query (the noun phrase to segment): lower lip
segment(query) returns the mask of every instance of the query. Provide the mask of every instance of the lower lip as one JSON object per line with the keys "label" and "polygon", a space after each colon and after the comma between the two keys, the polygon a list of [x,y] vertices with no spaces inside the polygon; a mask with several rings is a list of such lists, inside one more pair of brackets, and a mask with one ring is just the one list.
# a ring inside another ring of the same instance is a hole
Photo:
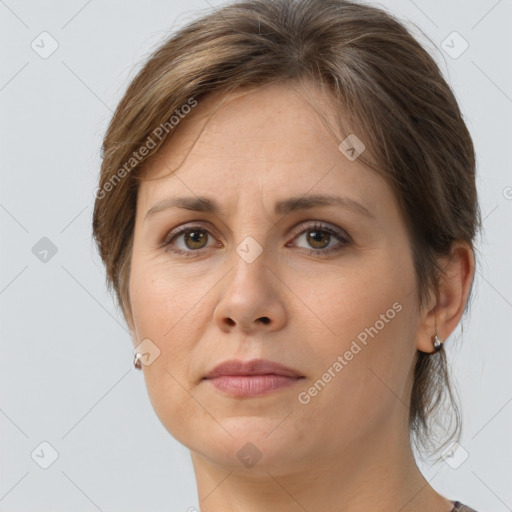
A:
{"label": "lower lip", "polygon": [[303,378],[301,377],[290,377],[272,374],[264,375],[242,376],[221,376],[213,378],[207,380],[213,384],[218,389],[231,395],[240,397],[259,396],[286,387],[291,386]]}

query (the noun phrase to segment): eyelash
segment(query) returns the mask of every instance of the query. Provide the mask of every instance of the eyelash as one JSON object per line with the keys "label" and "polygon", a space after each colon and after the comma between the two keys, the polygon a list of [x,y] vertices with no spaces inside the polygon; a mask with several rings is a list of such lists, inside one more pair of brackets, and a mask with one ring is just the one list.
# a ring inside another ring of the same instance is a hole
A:
{"label": "eyelash", "polygon": [[[303,227],[294,238],[295,239],[309,231],[320,231],[334,236],[340,240],[341,243],[328,249],[303,249],[310,255],[326,256],[339,251],[343,250],[346,246],[350,244],[350,237],[342,232],[334,229],[327,225],[319,222],[314,222],[313,224]],[[203,249],[189,250],[183,251],[183,250],[171,248],[173,240],[186,233],[197,230],[211,234],[206,228],[197,224],[184,227],[166,234],[160,243],[160,247],[164,249],[186,257],[194,257],[194,253],[199,253]]]}

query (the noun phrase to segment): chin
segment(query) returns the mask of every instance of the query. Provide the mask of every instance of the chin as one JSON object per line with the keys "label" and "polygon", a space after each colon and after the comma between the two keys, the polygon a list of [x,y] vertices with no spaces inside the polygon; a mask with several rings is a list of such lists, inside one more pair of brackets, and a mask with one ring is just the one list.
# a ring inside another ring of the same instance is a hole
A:
{"label": "chin", "polygon": [[195,432],[208,433],[208,435],[194,440],[189,439],[184,443],[192,452],[214,464],[230,470],[249,471],[254,476],[260,473],[268,479],[268,471],[272,474],[289,473],[305,455],[296,450],[300,445],[301,434],[297,435],[296,430],[292,432],[281,425],[282,419],[244,416],[227,418],[219,420],[224,429],[214,422],[215,426],[203,427],[198,428]]}

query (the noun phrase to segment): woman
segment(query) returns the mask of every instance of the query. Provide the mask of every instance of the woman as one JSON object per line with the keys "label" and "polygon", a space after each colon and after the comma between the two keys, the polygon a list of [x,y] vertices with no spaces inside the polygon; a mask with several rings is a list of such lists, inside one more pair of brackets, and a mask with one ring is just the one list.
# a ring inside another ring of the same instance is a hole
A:
{"label": "woman", "polygon": [[[437,493],[424,478],[415,462],[411,444],[432,449],[432,422],[444,398],[452,399],[443,342],[455,330],[468,304],[475,268],[473,243],[480,221],[475,182],[474,147],[453,94],[431,57],[396,19],[381,10],[341,0],[250,0],[227,6],[184,27],[155,52],[130,85],[111,122],[103,144],[103,161],[93,220],[94,235],[112,287],[131,330],[136,368],[142,368],[152,406],[167,431],[191,451],[201,511],[358,511],[445,512],[472,509]],[[455,402],[456,427],[436,449],[445,450],[461,434]]]}

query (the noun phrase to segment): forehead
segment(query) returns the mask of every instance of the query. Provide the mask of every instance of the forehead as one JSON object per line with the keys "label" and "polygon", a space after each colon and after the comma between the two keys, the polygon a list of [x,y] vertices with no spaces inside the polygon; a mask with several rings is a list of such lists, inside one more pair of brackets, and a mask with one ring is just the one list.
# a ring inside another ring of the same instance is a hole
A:
{"label": "forehead", "polygon": [[[269,85],[256,90],[244,90],[231,96],[213,94],[200,101],[193,111],[182,120],[171,137],[144,169],[144,177],[161,178],[154,181],[144,181],[139,190],[139,203],[155,202],[171,195],[212,195],[237,203],[241,197],[251,199],[256,194],[275,199],[312,192],[319,193],[343,192],[351,194],[354,199],[370,194],[378,195],[387,185],[380,176],[356,160],[350,161],[338,148],[342,138],[337,133],[332,99],[316,86],[307,83],[304,88],[297,84]],[[219,101],[226,102],[219,107]]]}

